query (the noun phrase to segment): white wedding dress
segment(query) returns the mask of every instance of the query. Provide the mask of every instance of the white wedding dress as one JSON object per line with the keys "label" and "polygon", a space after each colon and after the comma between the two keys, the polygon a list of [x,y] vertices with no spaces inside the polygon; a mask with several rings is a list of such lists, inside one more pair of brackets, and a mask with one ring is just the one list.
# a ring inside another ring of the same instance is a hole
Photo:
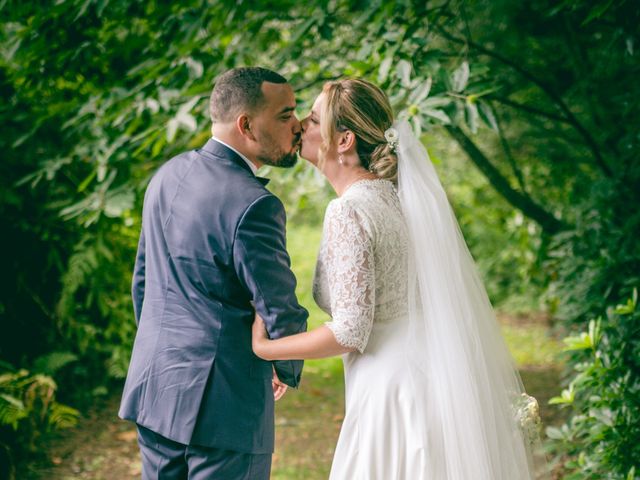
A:
{"label": "white wedding dress", "polygon": [[344,356],[346,400],[346,413],[334,457],[330,478],[338,480],[364,480],[421,479],[425,477],[428,447],[424,430],[429,420],[423,417],[426,385],[417,386],[405,354],[404,344],[408,325],[407,296],[407,232],[394,184],[385,180],[362,180],[352,185],[341,197],[330,202],[325,215],[323,236],[314,279],[314,297],[319,306],[333,318],[327,324],[341,345],[358,349]]}
{"label": "white wedding dress", "polygon": [[[411,232],[406,221],[396,187],[388,180],[362,180],[351,185],[343,195],[329,203],[324,220],[323,235],[314,278],[314,297],[319,306],[332,317],[327,324],[340,344],[357,350],[343,356],[345,372],[346,412],[333,460],[330,480],[518,480],[534,478],[521,434],[509,425],[511,416],[500,393],[502,386],[483,374],[490,369],[463,362],[459,353],[444,357],[438,351],[439,340],[419,334],[421,322],[410,323],[416,312],[410,313],[411,297],[408,286],[412,271],[419,262],[412,260]],[[470,398],[452,401],[443,395],[477,385],[490,385],[488,394],[478,387],[477,402]],[[453,390],[443,383],[440,372],[449,377],[449,371],[457,377],[443,380],[452,382]],[[454,352],[448,342],[463,343],[469,339],[447,339],[447,352]],[[483,346],[471,339],[471,349],[480,354]],[[447,363],[456,363],[456,367],[448,371]],[[427,350],[439,356],[430,358]]]}

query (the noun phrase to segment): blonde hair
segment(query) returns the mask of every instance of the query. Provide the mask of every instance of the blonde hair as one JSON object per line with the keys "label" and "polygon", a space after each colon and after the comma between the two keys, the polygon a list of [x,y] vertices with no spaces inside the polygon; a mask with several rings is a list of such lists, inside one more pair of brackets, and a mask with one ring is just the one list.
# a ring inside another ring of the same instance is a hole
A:
{"label": "blonde hair", "polygon": [[359,79],[345,79],[336,81],[327,82],[324,86],[325,101],[320,115],[322,120],[321,135],[323,140],[320,150],[320,167],[324,162],[327,151],[330,149],[338,131],[352,130],[356,137],[356,150],[362,166],[382,178],[397,182],[397,157],[390,145],[386,141],[384,133],[393,124],[393,113],[388,98],[380,88],[370,82]]}

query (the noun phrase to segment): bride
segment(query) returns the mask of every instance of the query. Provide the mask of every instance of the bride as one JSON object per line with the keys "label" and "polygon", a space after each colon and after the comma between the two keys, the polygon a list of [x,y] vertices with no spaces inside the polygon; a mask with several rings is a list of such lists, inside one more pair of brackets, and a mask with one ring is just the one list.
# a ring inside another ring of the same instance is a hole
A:
{"label": "bride", "polygon": [[395,122],[388,99],[378,87],[364,80],[350,79],[326,83],[303,124],[301,156],[320,168],[339,196],[328,204],[314,282],[314,298],[332,320],[315,330],[271,341],[259,316],[253,326],[253,348],[256,355],[266,360],[306,359],[345,354],[346,411],[331,470],[331,479],[517,480],[535,478],[531,453],[536,404],[523,391],[520,379],[502,338],[494,314],[440,182],[426,152],[406,122]]}

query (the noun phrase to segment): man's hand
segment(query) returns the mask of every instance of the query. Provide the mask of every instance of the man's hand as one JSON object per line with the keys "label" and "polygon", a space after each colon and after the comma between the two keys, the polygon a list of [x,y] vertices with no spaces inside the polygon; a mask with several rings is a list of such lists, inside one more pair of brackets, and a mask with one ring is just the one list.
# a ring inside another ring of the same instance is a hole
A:
{"label": "man's hand", "polygon": [[272,385],[274,394],[274,400],[277,401],[284,396],[288,388],[288,386],[280,381],[274,368],[273,373]]}

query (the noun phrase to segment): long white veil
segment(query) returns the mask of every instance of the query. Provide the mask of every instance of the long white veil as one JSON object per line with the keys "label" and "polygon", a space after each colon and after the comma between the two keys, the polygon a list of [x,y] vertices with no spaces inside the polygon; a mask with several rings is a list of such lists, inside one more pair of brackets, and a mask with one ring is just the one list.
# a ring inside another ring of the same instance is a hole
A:
{"label": "long white veil", "polygon": [[409,234],[409,312],[411,320],[407,346],[408,358],[413,360],[413,374],[427,376],[430,392],[423,393],[427,408],[425,429],[430,460],[428,479],[441,480],[515,480],[536,478],[533,465],[534,441],[526,423],[535,420],[526,417],[536,409],[525,394],[520,378],[501,334],[494,312],[440,181],[425,149],[406,121],[396,121],[393,128],[397,131],[398,191]]}

